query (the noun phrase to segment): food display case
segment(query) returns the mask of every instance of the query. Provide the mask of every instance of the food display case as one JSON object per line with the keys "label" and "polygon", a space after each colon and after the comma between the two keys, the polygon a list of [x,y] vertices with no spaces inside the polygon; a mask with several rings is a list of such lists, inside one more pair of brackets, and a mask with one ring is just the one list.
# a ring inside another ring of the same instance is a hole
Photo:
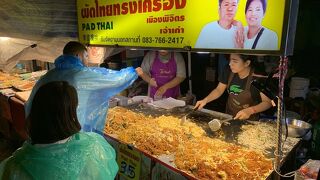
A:
{"label": "food display case", "polygon": [[11,89],[0,89],[0,108],[1,106],[0,115],[0,119],[1,125],[0,132],[8,138],[13,134],[12,130],[13,130],[18,134],[21,139],[27,139],[27,135],[25,125],[25,116],[24,105],[25,101],[22,99],[17,97],[16,95],[17,93],[21,93]]}
{"label": "food display case", "polygon": [[[221,120],[230,118],[230,115],[214,111],[204,109],[191,113],[188,117],[186,122],[182,125],[180,119],[184,114],[190,110],[191,106],[176,108],[170,110],[166,110],[153,107],[145,103],[140,103],[122,107],[109,108],[108,119],[104,133],[106,138],[113,146],[117,152],[117,160],[119,164],[119,173],[120,179],[235,179],[263,179],[270,178],[273,171],[274,152],[276,145],[276,124],[270,120],[266,121],[259,121],[255,122],[234,120],[223,124],[222,129],[214,133],[209,128],[208,123],[211,119],[216,118]],[[282,149],[286,157],[299,142],[299,139],[288,137]]]}
{"label": "food display case", "polygon": [[1,126],[0,130],[3,135],[10,137],[13,129],[22,139],[26,139],[27,137],[25,125],[25,119],[24,104],[27,100],[36,81],[38,79],[47,72],[47,70],[38,71],[34,72],[20,74],[0,72],[0,120]]}

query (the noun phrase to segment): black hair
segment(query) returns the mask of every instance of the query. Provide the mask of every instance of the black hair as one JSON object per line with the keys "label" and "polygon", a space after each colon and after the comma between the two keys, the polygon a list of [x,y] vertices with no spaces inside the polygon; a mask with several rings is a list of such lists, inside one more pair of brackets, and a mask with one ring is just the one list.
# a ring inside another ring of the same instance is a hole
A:
{"label": "black hair", "polygon": [[240,54],[238,54],[239,56],[244,62],[249,61],[250,61],[250,65],[248,66],[252,67],[255,67],[255,65],[257,57],[252,55]]}
{"label": "black hair", "polygon": [[87,51],[87,49],[84,45],[79,42],[75,41],[71,41],[69,42],[65,45],[65,46],[63,50],[63,54],[66,55],[77,55],[77,53]]}
{"label": "black hair", "polygon": [[80,131],[81,127],[77,117],[77,113],[76,111],[78,103],[78,99],[76,89],[67,82],[63,81],[55,81],[46,84],[40,87],[36,93],[33,99],[30,114],[27,119],[27,124],[29,136],[31,138],[32,144],[46,144],[55,142],[66,138]]}
{"label": "black hair", "polygon": [[[237,54],[243,62],[250,61],[249,67],[250,66],[252,68],[254,68],[256,64],[257,61],[257,57],[252,55],[242,54]],[[230,54],[225,54],[226,59],[229,59],[230,61]]]}
{"label": "black hair", "polygon": [[[267,6],[267,4],[266,0],[258,0],[262,3],[263,13],[264,14],[265,14]],[[250,5],[254,0],[247,0],[245,8],[245,13],[247,13],[247,11]]]}
{"label": "black hair", "polygon": [[[221,4],[223,0],[219,0],[219,7],[221,7]],[[237,4],[239,1],[240,0],[237,0]]]}

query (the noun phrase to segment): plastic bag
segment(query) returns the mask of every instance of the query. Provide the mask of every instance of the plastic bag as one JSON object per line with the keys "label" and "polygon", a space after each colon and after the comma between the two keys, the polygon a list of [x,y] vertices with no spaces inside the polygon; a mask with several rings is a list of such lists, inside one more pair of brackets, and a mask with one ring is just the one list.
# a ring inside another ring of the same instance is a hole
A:
{"label": "plastic bag", "polygon": [[102,68],[98,68],[84,67],[78,58],[71,56],[60,56],[55,62],[56,68],[50,71],[40,79],[34,87],[27,103],[26,104],[26,118],[30,111],[32,100],[38,88],[44,84],[54,81],[66,81],[76,88],[77,90],[79,101],[77,112],[78,118],[83,131],[103,131],[105,124],[109,98],[115,95],[123,90],[133,83],[137,78],[138,76],[134,68],[130,67],[122,69],[118,71]]}
{"label": "plastic bag", "polygon": [[13,179],[82,179],[114,179],[118,171],[118,166],[115,157],[116,157],[114,149],[107,142],[103,137],[95,133],[90,132],[86,133],[81,132],[72,136],[70,140],[62,144],[53,144],[42,146],[31,145],[29,142],[25,142],[23,146],[15,152],[12,157],[3,161],[0,165],[0,179],[4,178]]}
{"label": "plastic bag", "polygon": [[316,180],[318,177],[318,176],[320,169],[320,160],[313,160],[309,159],[304,165],[302,165],[296,173],[295,180],[305,180],[303,179],[314,180],[312,179]]}

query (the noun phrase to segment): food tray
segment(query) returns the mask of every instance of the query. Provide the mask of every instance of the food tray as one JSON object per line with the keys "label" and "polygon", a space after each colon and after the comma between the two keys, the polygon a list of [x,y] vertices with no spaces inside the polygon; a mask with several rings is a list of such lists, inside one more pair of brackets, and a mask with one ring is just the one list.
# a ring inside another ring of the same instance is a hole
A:
{"label": "food tray", "polygon": [[[144,106],[137,107],[133,106],[134,110],[140,110],[140,112],[134,112],[132,109],[119,107],[111,109],[108,114],[108,120],[105,132],[107,134],[115,134],[114,138],[138,148],[139,152],[143,152],[154,157],[155,161],[162,161],[163,165],[180,174],[187,173],[195,177],[200,178],[208,177],[213,178],[221,177],[228,172],[228,176],[233,178],[247,176],[252,176],[257,177],[261,176],[266,177],[266,175],[271,169],[271,161],[267,159],[260,153],[256,153],[247,149],[224,142],[216,138],[209,138],[203,128],[195,123],[190,119],[181,125],[179,120],[180,114],[185,114],[184,109],[173,109],[169,111],[159,109],[162,113],[157,114],[162,115],[166,113],[170,115],[166,116],[162,116],[157,117],[151,112],[157,110]],[[206,117],[210,120],[212,118],[222,118],[220,116],[225,114],[218,113],[214,115],[198,111],[194,114],[202,117]],[[261,165],[264,169],[254,168],[251,173],[246,170],[253,166]],[[150,116],[141,113],[141,108],[146,109],[142,112],[148,112]],[[224,165],[218,170],[214,167],[221,166],[221,162]],[[187,112],[189,112],[188,107],[184,107]],[[245,156],[246,160],[242,159],[241,156]],[[232,158],[234,161],[227,160]]]}
{"label": "food tray", "polygon": [[33,81],[29,81],[26,80],[22,81],[13,85],[14,88],[21,91],[27,91],[32,90],[32,89],[35,84],[35,82]]}
{"label": "food tray", "polygon": [[[270,120],[251,121],[245,120],[232,120],[226,123],[222,123],[221,130],[214,132],[209,128],[208,122],[215,118],[221,120],[232,118],[232,116],[228,114],[216,111],[206,109],[202,109],[193,112],[188,115],[187,120],[194,122],[198,125],[206,132],[209,137],[216,138],[220,139],[226,142],[231,143],[242,146],[249,147],[238,142],[239,137],[243,131],[242,130],[242,126],[270,126],[276,129],[276,124],[274,121]],[[182,107],[177,107],[170,110],[163,109],[161,108],[157,108],[146,103],[137,103],[125,106],[125,107],[133,111],[156,117],[163,115],[169,115],[177,117],[181,117],[192,109],[195,106],[190,106],[190,105]],[[298,143],[300,139],[288,137],[283,147],[284,155],[288,154],[292,149]],[[274,152],[275,148],[274,147],[270,148],[265,148],[264,151],[265,156],[271,159],[275,158],[274,157]],[[276,144],[276,141],[273,142]]]}

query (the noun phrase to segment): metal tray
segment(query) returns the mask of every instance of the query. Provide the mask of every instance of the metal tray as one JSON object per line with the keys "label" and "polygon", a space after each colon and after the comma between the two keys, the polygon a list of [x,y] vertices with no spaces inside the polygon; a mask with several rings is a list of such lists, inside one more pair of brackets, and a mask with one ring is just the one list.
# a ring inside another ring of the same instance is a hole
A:
{"label": "metal tray", "polygon": [[[245,120],[232,120],[227,123],[223,123],[220,131],[212,132],[209,127],[208,122],[215,118],[222,120],[231,118],[233,116],[228,114],[211,110],[205,109],[194,111],[188,115],[187,120],[194,122],[198,125],[206,132],[207,136],[220,139],[226,142],[231,143],[242,146],[244,145],[238,143],[238,136],[242,131],[241,127],[244,125],[254,125],[260,123],[267,123],[275,128],[276,128],[276,124],[274,121],[270,120],[251,121]],[[125,107],[133,111],[156,117],[163,115],[169,115],[180,118],[192,109],[195,106],[190,106],[190,105],[182,107],[178,107],[168,110],[160,108],[155,107],[146,103],[137,103],[126,106]],[[286,143],[284,147],[285,154],[289,153],[292,149],[298,142],[298,141],[293,138],[288,137]],[[265,156],[271,159],[275,158],[273,153],[275,148],[269,148],[265,150]]]}

